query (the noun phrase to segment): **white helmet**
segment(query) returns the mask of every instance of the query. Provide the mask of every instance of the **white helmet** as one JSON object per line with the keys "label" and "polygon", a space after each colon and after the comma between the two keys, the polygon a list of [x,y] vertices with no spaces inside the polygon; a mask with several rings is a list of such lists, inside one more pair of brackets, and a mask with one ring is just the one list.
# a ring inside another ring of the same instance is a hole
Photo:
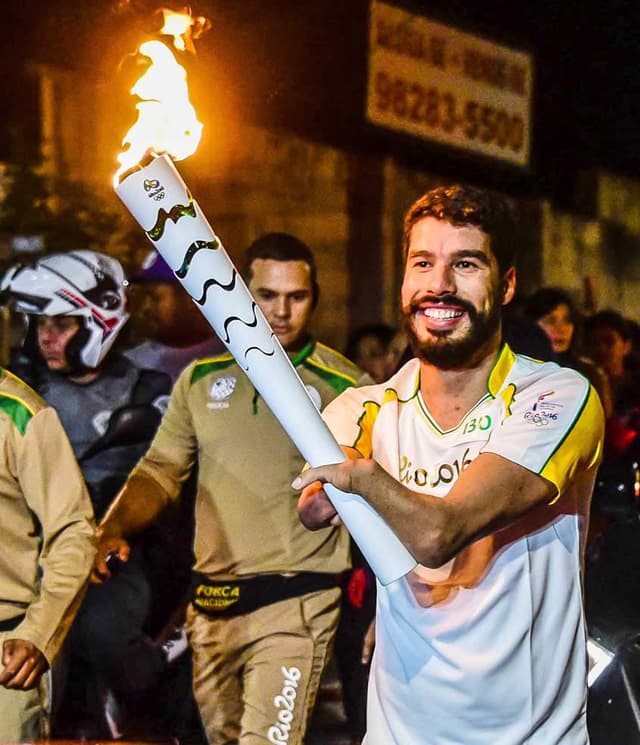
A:
{"label": "white helmet", "polygon": [[121,265],[117,260],[106,255],[88,250],[77,250],[67,253],[52,254],[38,260],[32,265],[19,265],[8,270],[1,282],[0,290],[15,301],[15,308],[29,316],[77,316],[82,318],[83,326],[68,344],[65,354],[72,369],[97,367],[110,349],[129,317],[125,310],[126,300],[124,289],[128,284]]}

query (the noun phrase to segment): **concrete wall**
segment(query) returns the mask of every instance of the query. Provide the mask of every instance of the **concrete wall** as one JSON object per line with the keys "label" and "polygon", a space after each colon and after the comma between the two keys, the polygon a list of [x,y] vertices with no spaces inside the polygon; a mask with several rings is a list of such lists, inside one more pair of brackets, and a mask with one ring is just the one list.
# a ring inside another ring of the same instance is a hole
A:
{"label": "concrete wall", "polygon": [[541,281],[545,284],[561,285],[572,291],[579,303],[588,310],[613,308],[634,319],[640,320],[640,183],[606,172],[584,174],[578,199],[581,215],[557,211],[547,202],[540,203],[541,223],[542,272]]}

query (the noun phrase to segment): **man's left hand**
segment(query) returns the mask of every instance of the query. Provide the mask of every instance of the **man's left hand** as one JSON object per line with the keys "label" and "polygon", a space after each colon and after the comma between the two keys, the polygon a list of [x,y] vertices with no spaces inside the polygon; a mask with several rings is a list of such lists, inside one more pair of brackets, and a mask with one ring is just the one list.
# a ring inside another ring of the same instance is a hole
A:
{"label": "man's left hand", "polygon": [[321,481],[315,481],[304,489],[299,499],[298,506],[298,514],[300,519],[304,526],[311,530],[315,530],[333,525],[339,524],[339,517],[333,505],[328,498],[322,487]]}
{"label": "man's left hand", "polygon": [[353,448],[342,446],[347,459],[341,463],[305,469],[292,483],[293,489],[303,489],[298,504],[298,514],[301,521],[308,529],[313,530],[342,524],[339,516],[323,489],[323,483],[330,483],[343,491],[363,495],[363,490],[371,480],[371,475],[379,468],[373,460],[364,460],[359,452]]}
{"label": "man's left hand", "polygon": [[3,668],[0,674],[0,684],[8,689],[29,690],[37,685],[42,675],[48,668],[48,663],[42,652],[31,642],[20,639],[9,639],[4,642],[2,649],[2,662]]}

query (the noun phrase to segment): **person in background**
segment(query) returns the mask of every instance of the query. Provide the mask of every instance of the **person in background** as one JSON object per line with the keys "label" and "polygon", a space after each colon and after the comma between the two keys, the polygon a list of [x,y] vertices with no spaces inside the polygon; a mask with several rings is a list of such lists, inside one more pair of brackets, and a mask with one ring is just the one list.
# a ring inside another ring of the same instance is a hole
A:
{"label": "person in background", "polygon": [[524,299],[524,315],[533,321],[545,332],[551,343],[555,361],[564,366],[571,367],[586,376],[594,386],[600,397],[606,418],[611,416],[613,409],[613,400],[610,382],[605,370],[582,352],[581,336],[582,319],[569,294],[562,289],[550,287],[545,287],[536,291]]}
{"label": "person in background", "polygon": [[[613,404],[612,413],[607,422],[603,463],[600,469],[594,501],[597,514],[608,519],[601,531],[604,537],[609,530],[612,516],[614,522],[622,515],[636,514],[638,499],[637,487],[638,477],[637,463],[640,456],[640,369],[634,349],[632,332],[628,320],[617,311],[603,310],[587,319],[587,330],[588,348],[595,361],[604,369],[611,383]],[[615,516],[616,508],[622,508],[619,515]]]}
{"label": "person in background", "polygon": [[640,558],[640,522],[638,518],[640,505],[640,367],[637,353],[635,323],[616,310],[606,309],[594,314],[586,321],[588,348],[591,355],[605,369],[612,383],[615,410],[607,422],[604,453],[595,488],[589,529],[593,539],[587,547],[587,570],[585,576],[586,610],[592,629],[633,628],[640,614],[640,575],[635,570]]}
{"label": "person in background", "polygon": [[393,327],[383,323],[361,325],[353,330],[348,338],[345,355],[363,370],[369,374],[374,382],[381,382],[388,378],[388,352],[389,346],[394,338],[396,331]]}
{"label": "person in background", "polygon": [[[562,289],[553,287],[544,287],[534,292],[523,300],[523,310],[525,317],[532,321],[544,332],[552,346],[553,359],[562,365],[571,367],[587,377],[594,386],[600,397],[605,415],[605,444],[610,440],[618,425],[613,416],[613,392],[607,373],[589,357],[584,354],[582,340],[584,321],[577,309],[570,295]],[[589,571],[594,560],[600,553],[603,537],[608,527],[608,523],[600,504],[603,496],[602,477],[608,467],[602,460],[592,499],[588,533],[586,540],[587,554],[587,579],[589,579]]]}
{"label": "person in background", "polygon": [[[127,539],[155,521],[169,503],[179,498],[182,484],[198,466],[193,594],[187,612],[187,629],[193,656],[194,691],[210,745],[281,741],[301,745],[338,622],[340,592],[337,577],[348,567],[348,536],[342,527],[330,527],[316,534],[309,533],[299,522],[290,482],[293,475],[305,462],[232,355],[225,354],[191,363],[178,378],[158,433],[99,526],[100,540],[95,572],[98,578],[109,574],[104,557],[113,550],[125,561],[129,554]],[[309,326],[319,294],[314,257],[308,246],[287,233],[269,233],[256,240],[247,250],[243,275],[252,294],[319,408],[347,388],[357,384],[365,375],[354,364],[310,336]]]}
{"label": "person in background", "polygon": [[634,350],[632,329],[628,320],[619,312],[612,310],[603,310],[591,316],[587,321],[587,329],[588,349],[595,362],[600,365],[608,376],[613,392],[614,410],[617,415],[624,415],[640,405],[640,368],[636,350]]}
{"label": "person in background", "polygon": [[323,481],[363,497],[391,527],[419,564],[399,581],[377,587],[376,636],[368,693],[366,745],[458,743],[477,745],[540,743],[586,745],[587,652],[582,592],[582,550],[591,494],[602,449],[603,412],[598,396],[588,380],[571,369],[514,354],[502,341],[501,310],[515,295],[515,218],[508,202],[498,195],[469,186],[454,185],[430,190],[409,209],[404,224],[405,271],[401,294],[403,315],[415,356],[384,384],[347,390],[328,405],[323,415],[334,435],[351,457],[341,463],[307,469],[291,484],[302,491],[298,511],[305,526],[322,530],[335,523],[336,512],[321,487]]}
{"label": "person in background", "polygon": [[194,360],[218,354],[224,351],[224,346],[192,299],[176,278],[170,267],[159,253],[153,250],[146,257],[139,271],[133,274],[131,281],[134,294],[138,303],[146,338],[137,345],[125,352],[125,356],[139,367],[163,371],[169,375],[174,382],[185,367]]}
{"label": "person in background", "polygon": [[[112,349],[128,318],[125,291],[127,284],[121,265],[112,257],[86,249],[48,255],[33,264],[14,267],[6,273],[1,287],[19,312],[25,313],[28,322],[20,369],[48,404],[55,409],[68,436],[87,484],[96,519],[101,519],[107,507],[145,449],[165,409],[172,380],[163,373],[141,369]],[[71,736],[109,737],[132,732],[141,725],[136,718],[144,696],[156,684],[167,665],[167,650],[155,644],[145,630],[151,609],[152,594],[142,545],[137,543],[128,562],[109,585],[89,587],[68,639],[69,673],[56,724],[58,733]],[[117,425],[124,411],[130,424],[125,440]],[[186,650],[185,637],[171,651]]]}
{"label": "person in background", "polygon": [[92,567],[95,550],[94,524],[91,503],[71,447],[57,415],[33,390],[3,368],[0,374],[0,537],[2,547],[0,558],[0,743],[13,743],[49,739],[47,672],[55,659],[77,611]]}
{"label": "person in background", "polygon": [[396,372],[407,362],[413,358],[413,352],[405,329],[402,326],[397,329],[387,347],[386,361],[387,379]]}
{"label": "person in background", "polygon": [[526,317],[523,308],[523,298],[516,296],[512,302],[503,309],[502,320],[502,327],[503,339],[515,353],[525,355],[541,361],[554,361],[555,357],[549,337],[538,324]]}

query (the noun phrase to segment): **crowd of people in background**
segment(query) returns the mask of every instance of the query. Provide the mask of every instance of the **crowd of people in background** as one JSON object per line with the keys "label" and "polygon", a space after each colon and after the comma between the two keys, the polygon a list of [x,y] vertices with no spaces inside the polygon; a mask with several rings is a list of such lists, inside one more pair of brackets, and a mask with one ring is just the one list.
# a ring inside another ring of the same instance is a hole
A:
{"label": "crowd of people in background", "polygon": [[[291,647],[287,665],[304,678],[295,685],[306,688],[305,705],[312,709],[337,624],[335,656],[352,743],[359,743],[364,735],[367,683],[375,620],[376,580],[356,546],[351,545],[352,567],[347,569],[347,551],[338,530],[329,543],[291,525],[288,545],[279,553],[268,552],[257,526],[221,560],[214,559],[202,534],[196,536],[196,586],[207,592],[232,581],[239,566],[255,580],[264,572],[284,578],[269,591],[290,600],[290,617],[280,612],[277,619],[254,598],[247,623],[234,622],[234,650],[228,632],[214,627],[206,615],[185,611],[190,596],[194,504],[209,533],[223,517],[206,495],[219,487],[223,468],[210,457],[196,458],[203,434],[196,423],[199,405],[224,408],[233,389],[242,389],[246,406],[233,426],[263,439],[278,426],[267,417],[257,392],[240,380],[241,374],[160,256],[153,252],[133,277],[138,306],[149,336],[126,349],[116,340],[128,317],[125,277],[117,260],[94,252],[78,250],[42,258],[31,266],[10,268],[2,284],[6,299],[28,319],[25,338],[8,366],[56,410],[85,477],[96,520],[102,522],[102,549],[95,569],[110,581],[90,584],[54,669],[53,735],[90,738],[158,735],[157,726],[173,727],[160,713],[170,712],[181,742],[204,743],[194,699],[186,706],[193,674],[199,708],[211,743],[262,725],[265,697],[271,700],[286,683],[267,668],[277,641],[268,636],[248,654],[241,647],[256,635],[256,624],[267,624]],[[607,420],[603,473],[626,481],[631,501],[640,499],[633,487],[630,458],[640,451],[640,326],[612,309],[582,315],[576,297],[565,288],[545,287],[519,300],[505,320],[504,335],[514,351],[574,369],[589,379],[599,394]],[[306,246],[289,235],[273,234],[251,248],[245,276],[306,383],[321,392],[322,406],[347,385],[386,381],[414,356],[404,326],[373,322],[351,331],[343,357],[316,344],[306,327],[319,296],[313,257]],[[271,474],[268,486],[275,501],[287,500],[283,490],[304,463],[292,450],[280,446],[265,459],[287,457],[281,474],[256,451],[226,480],[229,493],[243,489],[255,499],[245,476]],[[298,600],[303,595],[314,627],[315,648],[299,649]],[[147,506],[145,516],[135,515],[137,492],[145,496],[144,479],[163,485],[162,505]],[[173,508],[171,528],[153,527],[164,503]],[[602,477],[593,507],[606,513],[607,478]],[[148,731],[135,713],[153,706],[156,725]],[[161,682],[176,661],[187,670],[168,687]],[[140,426],[139,437],[116,427],[118,413],[130,416],[129,429]],[[236,543],[243,519],[235,513],[225,518]],[[227,464],[236,448],[208,440]],[[192,672],[183,625],[186,620],[197,665]],[[237,670],[252,662],[267,675],[245,676]],[[181,708],[176,708],[171,689],[179,679]],[[99,558],[109,548],[114,562],[106,567]],[[161,426],[151,451],[128,479]],[[295,589],[287,578],[290,572],[303,579]],[[598,541],[606,529],[601,525],[591,538]],[[342,588],[338,625],[337,586]],[[170,395],[169,417],[160,425]],[[114,511],[112,501],[126,483]],[[185,505],[174,507],[180,491]],[[246,524],[253,522],[247,501]],[[244,696],[245,713],[237,707]],[[290,277],[281,266],[295,269]]]}

